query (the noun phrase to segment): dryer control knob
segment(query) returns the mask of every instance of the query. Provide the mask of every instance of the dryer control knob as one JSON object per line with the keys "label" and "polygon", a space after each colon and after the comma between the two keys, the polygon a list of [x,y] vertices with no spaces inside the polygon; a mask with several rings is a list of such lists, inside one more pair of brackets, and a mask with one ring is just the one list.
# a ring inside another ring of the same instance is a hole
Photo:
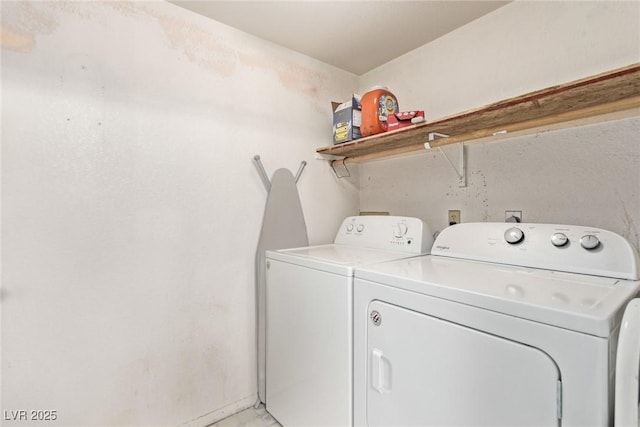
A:
{"label": "dryer control knob", "polygon": [[357,232],[362,232],[364,229],[365,228],[363,224],[358,224],[356,228]]}
{"label": "dryer control knob", "polygon": [[348,224],[347,224],[346,228],[347,232],[349,232],[353,231],[354,227],[355,226],[351,223],[350,223]]}
{"label": "dryer control knob", "polygon": [[524,240],[524,234],[522,230],[516,227],[511,227],[504,233],[504,237],[506,241],[510,244],[515,244],[519,243]]}
{"label": "dryer control knob", "polygon": [[565,246],[568,242],[569,240],[565,234],[563,233],[554,233],[551,237],[551,242],[554,246],[559,247]]}
{"label": "dryer control knob", "polygon": [[600,244],[600,242],[598,238],[594,235],[585,235],[580,239],[580,243],[583,248],[588,250],[592,250],[597,248]]}

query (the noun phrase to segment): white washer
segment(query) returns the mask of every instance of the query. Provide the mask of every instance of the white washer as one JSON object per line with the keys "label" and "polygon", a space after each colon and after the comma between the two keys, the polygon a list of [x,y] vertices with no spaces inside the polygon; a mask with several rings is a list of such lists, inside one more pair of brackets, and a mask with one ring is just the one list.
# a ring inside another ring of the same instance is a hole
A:
{"label": "white washer", "polygon": [[435,239],[432,255],[356,268],[354,290],[354,425],[383,426],[475,426],[612,426],[616,347],[620,320],[625,306],[640,290],[637,254],[625,239],[608,231],[587,227],[537,224],[467,223],[448,227]]}
{"label": "white washer", "polygon": [[266,252],[267,313],[266,332],[266,408],[283,426],[351,426],[353,421],[353,365],[352,356],[353,319],[352,312],[354,267],[370,263],[401,259],[428,253],[433,243],[432,233],[429,227],[417,218],[386,216],[359,216],[346,218],[338,231],[333,244]]}

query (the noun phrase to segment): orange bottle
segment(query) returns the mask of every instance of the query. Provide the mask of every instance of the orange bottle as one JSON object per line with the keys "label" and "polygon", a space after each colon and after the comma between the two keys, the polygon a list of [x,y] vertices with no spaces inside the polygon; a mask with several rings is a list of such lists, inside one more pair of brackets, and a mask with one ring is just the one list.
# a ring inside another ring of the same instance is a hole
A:
{"label": "orange bottle", "polygon": [[362,96],[361,100],[362,114],[361,131],[362,137],[368,136],[387,131],[387,120],[388,116],[399,111],[396,97],[386,87],[376,86]]}

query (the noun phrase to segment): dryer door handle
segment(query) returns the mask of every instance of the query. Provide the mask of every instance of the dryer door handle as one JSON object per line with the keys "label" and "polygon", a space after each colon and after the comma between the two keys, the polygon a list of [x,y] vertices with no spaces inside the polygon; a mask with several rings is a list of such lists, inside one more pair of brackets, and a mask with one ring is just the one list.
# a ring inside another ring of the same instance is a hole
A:
{"label": "dryer door handle", "polygon": [[371,362],[370,383],[372,388],[381,394],[386,394],[391,392],[391,364],[388,358],[384,356],[381,350],[374,348],[371,353]]}

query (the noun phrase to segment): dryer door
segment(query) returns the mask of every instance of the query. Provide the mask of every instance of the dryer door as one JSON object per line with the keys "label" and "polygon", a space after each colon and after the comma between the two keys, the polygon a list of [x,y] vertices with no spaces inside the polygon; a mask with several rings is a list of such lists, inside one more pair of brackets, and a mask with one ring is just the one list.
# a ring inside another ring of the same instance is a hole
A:
{"label": "dryer door", "polygon": [[367,329],[368,363],[367,418],[369,426],[526,426],[559,426],[561,417],[560,401],[561,385],[557,366],[549,356],[538,349],[440,319],[382,302],[374,301],[369,305],[369,319]]}

